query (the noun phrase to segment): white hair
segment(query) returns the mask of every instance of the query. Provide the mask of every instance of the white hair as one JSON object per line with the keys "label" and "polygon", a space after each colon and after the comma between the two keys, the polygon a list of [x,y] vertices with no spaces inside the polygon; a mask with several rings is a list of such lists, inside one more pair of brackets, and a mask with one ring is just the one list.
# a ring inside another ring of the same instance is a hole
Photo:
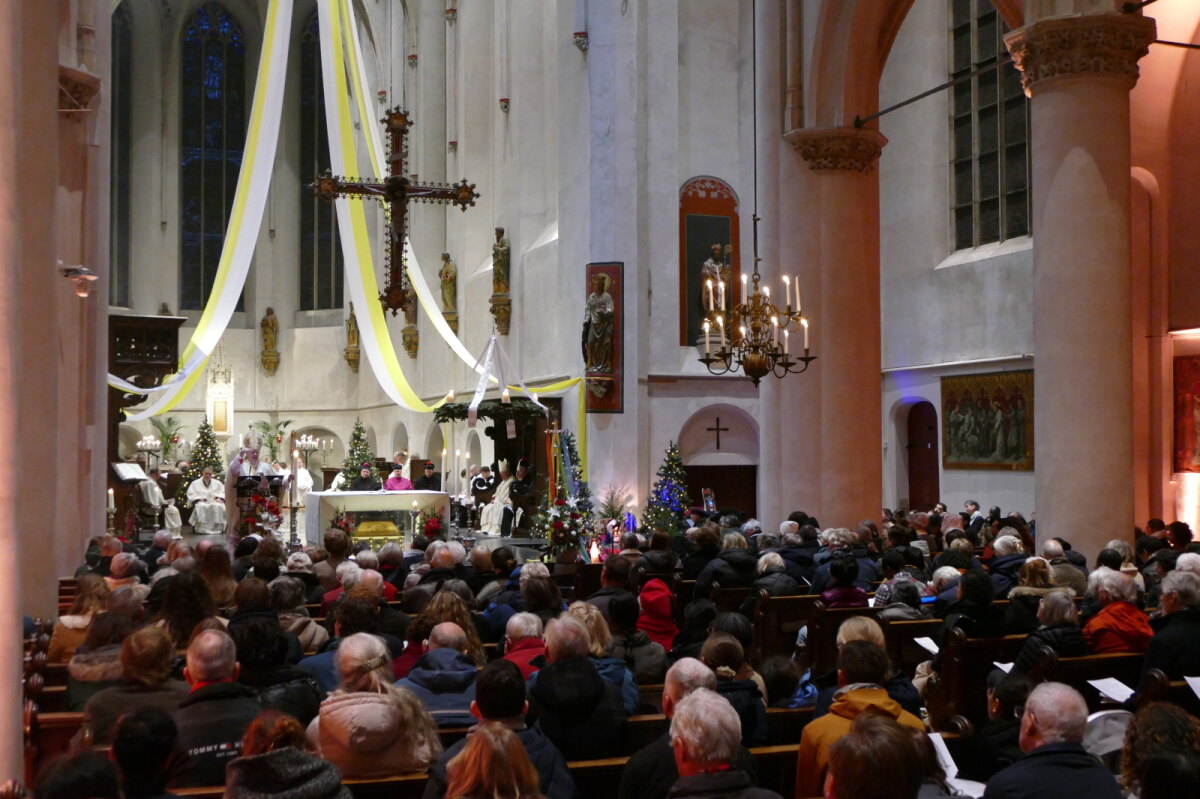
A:
{"label": "white hair", "polygon": [[1039,685],[1030,693],[1025,704],[1025,714],[1031,714],[1035,718],[1039,735],[1047,743],[1082,743],[1088,714],[1088,709],[1085,701],[1078,691],[1065,684],[1054,682],[1047,682]]}
{"label": "white hair", "polygon": [[860,541],[859,537],[855,532],[845,528],[833,528],[826,531],[829,546],[847,549],[853,549]]}
{"label": "white hair", "polygon": [[236,648],[233,640],[225,630],[206,630],[196,635],[188,647],[186,657],[189,678],[195,683],[219,681],[232,678],[236,664]]}
{"label": "white hair", "polygon": [[1175,570],[1195,574],[1200,576],[1200,554],[1191,552],[1181,553],[1176,562]]}
{"label": "white hair", "polygon": [[545,564],[539,561],[530,561],[525,563],[521,567],[519,581],[519,588],[523,588],[530,578],[537,577],[549,577],[549,569]]}
{"label": "white hair", "polygon": [[715,690],[716,684],[716,673],[697,658],[685,657],[677,661],[666,673],[664,684],[665,692],[676,702],[700,688]]}
{"label": "white hair", "polygon": [[374,569],[363,569],[359,574],[355,582],[349,587],[360,586],[365,586],[375,591],[376,595],[383,595],[383,587],[384,581],[381,573]]}
{"label": "white hair", "polygon": [[467,553],[465,548],[459,541],[451,541],[446,544],[447,548],[453,556],[454,565],[462,565],[467,560]]}
{"label": "white hair", "polygon": [[547,659],[552,662],[571,657],[585,658],[589,655],[591,643],[588,630],[584,622],[568,614],[564,614],[558,618],[550,621],[545,632]]}
{"label": "white hair", "polygon": [[378,569],[379,561],[377,554],[373,551],[368,549],[360,551],[355,557],[355,561],[360,568],[365,569]]}
{"label": "white hair", "polygon": [[510,641],[518,641],[528,638],[537,638],[542,635],[543,627],[541,619],[534,614],[526,612],[520,612],[515,614],[508,620],[505,632]]}
{"label": "white hair", "polygon": [[762,525],[757,519],[751,518],[740,527],[744,535],[749,535],[762,530]]}
{"label": "white hair", "polygon": [[139,559],[134,553],[122,552],[112,558],[110,565],[110,572],[112,577],[118,579],[124,578],[130,575]]}
{"label": "white hair", "polygon": [[769,552],[762,555],[759,559],[757,565],[757,573],[760,575],[764,574],[769,568],[776,567],[783,568],[784,564],[782,556],[775,552]]}
{"label": "white hair", "polygon": [[1191,572],[1181,571],[1177,569],[1170,572],[1164,577],[1161,583],[1161,594],[1175,593],[1181,605],[1186,609],[1200,607],[1200,577]]}
{"label": "white hair", "polygon": [[1040,601],[1039,618],[1046,627],[1053,627],[1068,623],[1076,623],[1078,619],[1078,611],[1072,598],[1068,593],[1058,590],[1054,590],[1046,593]]}
{"label": "white hair", "polygon": [[1100,590],[1108,593],[1111,601],[1117,601],[1132,602],[1136,597],[1136,586],[1132,578],[1118,571],[1106,568],[1102,571],[1099,569],[1095,570],[1089,578],[1088,585],[1089,593],[1099,597]]}
{"label": "white hair", "polygon": [[348,592],[357,582],[362,570],[357,564],[351,561],[344,561],[336,566],[336,574],[339,584]]}
{"label": "white hair", "polygon": [[173,538],[169,530],[161,529],[154,533],[153,544],[156,546],[167,541],[169,543]]}
{"label": "white hair", "polygon": [[778,532],[782,536],[786,536],[798,533],[799,529],[799,524],[794,521],[785,521],[780,523]]}
{"label": "white hair", "polygon": [[1043,557],[1050,559],[1060,558],[1064,556],[1064,551],[1061,543],[1053,539],[1048,539],[1042,545],[1041,549]]}
{"label": "white hair", "polygon": [[293,552],[287,559],[285,567],[286,572],[293,573],[312,573],[313,569],[313,564],[309,555],[304,552]]}
{"label": "white hair", "polygon": [[1127,541],[1120,539],[1113,539],[1106,544],[1104,548],[1113,549],[1121,553],[1124,563],[1132,563],[1134,554],[1133,548]]}
{"label": "white hair", "polygon": [[1014,535],[1000,535],[993,541],[993,548],[996,555],[1001,556],[1012,554],[1022,551],[1021,540]]}
{"label": "white hair", "polygon": [[670,727],[670,737],[673,744],[681,743],[688,760],[697,763],[713,762],[731,764],[736,762],[740,751],[741,727],[739,716],[727,699],[709,688],[697,688],[676,704]]}
{"label": "white hair", "polygon": [[959,571],[955,568],[951,566],[942,566],[935,570],[932,576],[932,583],[936,589],[941,589],[951,581],[960,577]]}

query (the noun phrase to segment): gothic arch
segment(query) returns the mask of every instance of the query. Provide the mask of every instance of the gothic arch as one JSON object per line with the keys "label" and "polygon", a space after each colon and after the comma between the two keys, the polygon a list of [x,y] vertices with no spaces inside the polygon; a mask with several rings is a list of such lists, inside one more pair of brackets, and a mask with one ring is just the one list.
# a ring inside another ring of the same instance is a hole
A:
{"label": "gothic arch", "polygon": [[323,468],[340,468],[344,461],[346,453],[344,444],[341,438],[327,427],[310,425],[297,428],[293,434],[298,438],[304,435],[309,435],[316,439],[322,445],[328,444],[328,455],[325,446],[320,447],[309,455],[307,467],[313,480],[314,490],[320,490],[324,487]]}
{"label": "gothic arch", "polygon": [[392,449],[389,455],[399,452],[408,452],[410,445],[409,434],[406,425],[402,422],[397,422],[392,435]]}
{"label": "gothic arch", "polygon": [[[718,403],[703,407],[691,415],[681,427],[677,438],[684,466],[745,465],[757,465],[759,461],[758,426],[757,421],[743,409],[725,403]],[[721,446],[717,449],[715,431],[708,431],[708,427],[720,426]],[[718,418],[721,424],[714,424]]]}
{"label": "gothic arch", "polygon": [[420,453],[425,460],[433,461],[436,464],[439,471],[442,469],[442,451],[445,446],[445,440],[443,436],[442,427],[435,423],[430,425],[426,435],[425,451]]}

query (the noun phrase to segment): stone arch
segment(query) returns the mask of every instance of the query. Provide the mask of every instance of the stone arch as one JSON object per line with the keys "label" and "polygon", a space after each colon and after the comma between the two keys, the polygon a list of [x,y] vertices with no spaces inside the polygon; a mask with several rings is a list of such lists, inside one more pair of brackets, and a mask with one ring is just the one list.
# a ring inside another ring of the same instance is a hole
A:
{"label": "stone arch", "polygon": [[310,425],[297,428],[293,434],[298,438],[304,435],[309,435],[316,439],[321,446],[309,455],[307,467],[313,479],[313,490],[321,490],[326,486],[323,477],[323,468],[341,468],[347,453],[343,440],[335,433],[327,427]]}
{"label": "stone arch", "polygon": [[443,470],[443,463],[442,452],[445,447],[445,440],[441,426],[435,423],[430,425],[426,435],[425,447],[425,451],[421,453],[424,459],[433,462],[439,472]]}
{"label": "stone arch", "polygon": [[[752,416],[736,406],[721,403],[704,406],[691,415],[681,427],[678,434],[680,454],[685,466],[757,465],[759,461],[758,424]],[[721,448],[717,449],[715,431],[708,430],[719,417],[721,428],[729,428],[721,431]]]}
{"label": "stone arch", "polygon": [[482,460],[482,449],[481,440],[478,431],[474,430],[469,430],[466,439],[466,451],[467,463],[479,466],[483,465]]}
{"label": "stone arch", "polygon": [[[923,404],[930,404],[934,410],[937,428],[936,434],[940,452],[941,413],[938,398],[931,398],[916,394],[911,394],[896,400],[888,410],[887,417],[888,439],[895,442],[895,446],[883,454],[891,469],[884,469],[894,474],[896,505],[907,508],[911,507],[909,420],[914,408]],[[936,468],[940,476],[940,458]]]}
{"label": "stone arch", "polygon": [[390,456],[397,452],[408,453],[410,446],[410,440],[408,430],[406,426],[403,422],[397,422],[392,434],[391,451],[387,454]]}
{"label": "stone arch", "polygon": [[139,429],[132,425],[127,423],[120,423],[118,433],[118,456],[123,458],[137,454],[136,446],[138,441],[142,438],[143,434]]}

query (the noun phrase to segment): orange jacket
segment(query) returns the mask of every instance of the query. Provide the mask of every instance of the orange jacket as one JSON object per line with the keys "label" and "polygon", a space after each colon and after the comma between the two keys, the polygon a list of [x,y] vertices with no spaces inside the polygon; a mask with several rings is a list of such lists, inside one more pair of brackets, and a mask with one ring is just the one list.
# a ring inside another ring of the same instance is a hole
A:
{"label": "orange jacket", "polygon": [[1114,601],[1105,606],[1089,620],[1083,629],[1085,639],[1095,654],[1112,653],[1144,653],[1148,648],[1153,631],[1145,614],[1130,602]]}

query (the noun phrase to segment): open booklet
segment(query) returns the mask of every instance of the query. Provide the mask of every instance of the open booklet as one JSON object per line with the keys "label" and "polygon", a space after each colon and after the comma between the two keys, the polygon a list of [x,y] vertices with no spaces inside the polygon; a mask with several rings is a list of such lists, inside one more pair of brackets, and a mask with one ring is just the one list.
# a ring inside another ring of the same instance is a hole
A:
{"label": "open booklet", "polygon": [[940,733],[930,733],[929,737],[937,754],[938,760],[946,776],[946,783],[952,788],[959,791],[964,795],[977,798],[982,797],[987,785],[983,783],[957,778],[957,767]]}

